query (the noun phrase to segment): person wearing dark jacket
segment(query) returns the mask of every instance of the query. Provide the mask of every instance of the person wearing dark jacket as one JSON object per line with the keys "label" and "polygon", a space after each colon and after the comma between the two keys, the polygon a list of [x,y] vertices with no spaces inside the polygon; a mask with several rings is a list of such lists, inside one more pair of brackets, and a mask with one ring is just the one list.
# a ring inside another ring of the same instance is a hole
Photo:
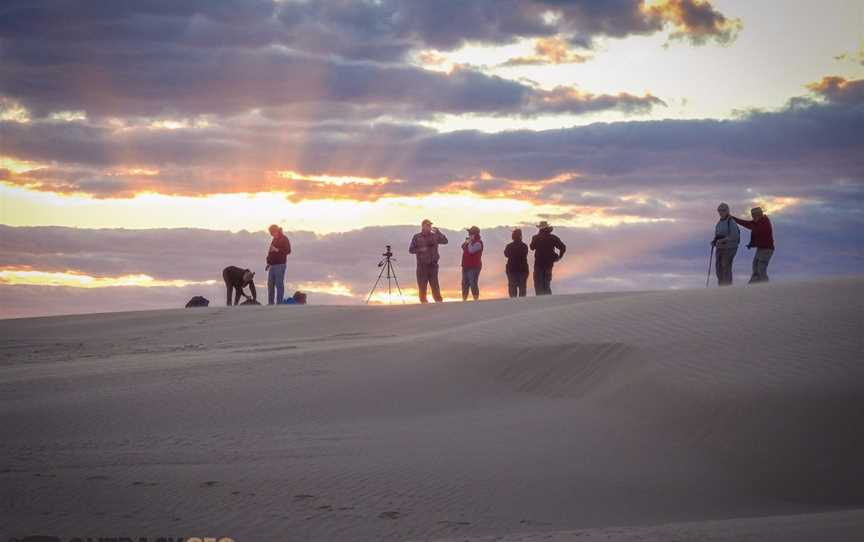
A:
{"label": "person wearing dark jacket", "polygon": [[408,253],[415,254],[417,263],[416,274],[420,303],[427,303],[427,286],[431,287],[433,297],[436,303],[442,302],[438,277],[438,262],[439,258],[438,245],[448,243],[447,239],[437,228],[433,228],[430,220],[426,219],[421,222],[421,231],[413,236]]}
{"label": "person wearing dark jacket", "polygon": [[563,257],[566,251],[566,246],[557,236],[552,234],[553,228],[546,221],[542,221],[537,225],[539,232],[531,239],[530,249],[535,251],[534,278],[535,295],[552,295],[551,282],[553,265]]}
{"label": "person wearing dark jacket", "polygon": [[266,266],[265,268],[268,272],[268,305],[283,304],[284,300],[284,280],[286,268],[287,257],[291,252],[291,247],[289,239],[284,234],[283,229],[274,224],[270,226],[268,230],[272,238],[266,258]]}
{"label": "person wearing dark jacket", "polygon": [[232,306],[232,290],[234,294],[234,305],[238,305],[241,296],[250,299],[242,290],[248,285],[250,291],[252,300],[257,301],[257,295],[254,283],[254,273],[249,270],[234,266],[229,266],[223,269],[222,275],[226,286],[227,294],[227,305]]}
{"label": "person wearing dark jacket", "polygon": [[479,299],[479,276],[482,266],[483,241],[480,237],[480,229],[476,226],[472,226],[468,231],[468,236],[462,245],[463,254],[462,257],[462,295],[463,301],[467,301],[469,290],[471,291],[472,296],[475,301]]}
{"label": "person wearing dark jacket", "polygon": [[755,247],[756,251],[752,264],[752,275],[749,283],[768,282],[767,268],[774,252],[773,228],[769,218],[765,215],[760,207],[756,207],[750,210],[753,220],[745,220],[734,217],[732,217],[735,222],[747,229],[751,230],[751,238],[747,248],[749,249]]}
{"label": "person wearing dark jacket", "polygon": [[523,297],[526,295],[527,285],[527,280],[529,273],[529,266],[527,258],[529,250],[528,246],[522,241],[522,230],[517,228],[513,230],[511,237],[513,241],[505,247],[504,255],[507,259],[505,270],[508,280],[508,293],[510,298]]}

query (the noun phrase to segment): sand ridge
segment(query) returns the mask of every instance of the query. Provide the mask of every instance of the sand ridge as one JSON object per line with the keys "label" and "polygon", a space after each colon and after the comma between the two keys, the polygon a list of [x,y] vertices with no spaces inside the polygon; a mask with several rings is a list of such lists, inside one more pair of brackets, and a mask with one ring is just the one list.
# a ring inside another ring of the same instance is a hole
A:
{"label": "sand ridge", "polygon": [[717,532],[718,540],[776,532],[815,532],[831,513],[842,513],[846,532],[862,532],[861,514],[837,511],[864,508],[864,451],[863,278],[854,278],[746,288],[574,295],[420,307],[221,307],[1,321],[0,352],[0,535],[34,532],[197,535],[203,529],[244,540],[435,539],[493,536],[592,536],[623,540]]}

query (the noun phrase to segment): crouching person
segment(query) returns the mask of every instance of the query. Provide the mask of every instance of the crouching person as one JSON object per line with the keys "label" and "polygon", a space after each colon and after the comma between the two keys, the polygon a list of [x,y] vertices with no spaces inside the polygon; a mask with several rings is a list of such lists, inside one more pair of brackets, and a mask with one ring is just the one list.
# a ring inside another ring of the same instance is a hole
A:
{"label": "crouching person", "polygon": [[[232,306],[232,290],[234,295],[234,305],[238,305],[241,296],[257,302],[257,295],[254,283],[254,273],[247,269],[240,268],[235,266],[229,266],[223,269],[222,275],[226,286],[227,294],[227,305]],[[243,292],[243,289],[248,286],[251,294],[251,298]]]}
{"label": "crouching person", "polygon": [[732,217],[736,223],[752,231],[750,243],[747,246],[748,249],[755,247],[756,249],[752,265],[752,275],[749,283],[753,283],[768,282],[767,268],[774,252],[773,228],[769,218],[765,215],[760,207],[754,207],[751,211],[752,220],[745,220],[734,217]]}

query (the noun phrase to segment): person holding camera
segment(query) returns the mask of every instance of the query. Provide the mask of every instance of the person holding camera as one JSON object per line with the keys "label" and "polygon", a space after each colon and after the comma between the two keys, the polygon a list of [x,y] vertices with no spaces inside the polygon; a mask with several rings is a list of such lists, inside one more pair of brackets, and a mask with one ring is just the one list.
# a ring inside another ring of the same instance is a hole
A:
{"label": "person holding camera", "polygon": [[463,301],[467,301],[469,290],[471,291],[472,296],[475,301],[479,299],[479,276],[482,266],[482,254],[484,246],[480,235],[480,231],[477,226],[473,226],[467,230],[469,235],[462,244],[463,255],[462,256],[462,295]]}
{"label": "person holding camera", "polygon": [[559,261],[564,255],[566,251],[566,245],[556,235],[552,234],[553,228],[544,220],[537,225],[538,233],[534,235],[530,243],[530,249],[535,251],[534,280],[535,295],[552,295],[551,286],[552,270],[555,262]]}
{"label": "person holding camera", "polygon": [[728,204],[721,202],[717,209],[719,219],[715,227],[715,236],[711,243],[716,251],[715,269],[719,286],[727,286],[732,284],[733,278],[732,272],[734,258],[737,252],[740,241],[740,231],[736,222],[731,215]]}
{"label": "person holding camera", "polygon": [[440,291],[440,287],[438,279],[438,262],[439,258],[438,245],[448,243],[448,239],[437,228],[433,228],[430,220],[424,219],[421,224],[421,231],[413,236],[409,249],[409,253],[416,255],[417,268],[416,273],[420,303],[427,303],[427,287],[431,287],[433,298],[437,304],[443,301]]}
{"label": "person holding camera", "polygon": [[527,257],[529,249],[527,245],[522,241],[523,235],[521,229],[517,228],[511,233],[512,242],[508,244],[505,248],[504,254],[507,260],[505,268],[508,281],[508,293],[510,298],[521,297],[526,296],[527,285],[527,281],[529,273],[529,267]]}
{"label": "person holding camera", "polygon": [[755,247],[756,251],[752,265],[752,274],[749,283],[768,282],[767,267],[773,255],[774,249],[773,228],[769,219],[763,212],[762,207],[753,207],[751,211],[752,220],[744,220],[733,216],[731,217],[735,222],[751,231],[751,239],[747,246],[748,250]]}

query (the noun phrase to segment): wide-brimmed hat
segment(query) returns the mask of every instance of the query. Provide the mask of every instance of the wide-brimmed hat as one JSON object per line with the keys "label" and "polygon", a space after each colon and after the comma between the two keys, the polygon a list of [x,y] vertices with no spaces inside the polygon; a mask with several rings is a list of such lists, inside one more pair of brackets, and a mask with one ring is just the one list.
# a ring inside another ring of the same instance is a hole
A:
{"label": "wide-brimmed hat", "polygon": [[537,225],[537,228],[541,230],[549,229],[553,229],[552,228],[546,220],[542,220],[544,221],[540,221]]}
{"label": "wide-brimmed hat", "polygon": [[471,234],[478,234],[481,232],[480,231],[479,227],[475,226],[471,226],[471,227],[467,229],[468,233]]}

